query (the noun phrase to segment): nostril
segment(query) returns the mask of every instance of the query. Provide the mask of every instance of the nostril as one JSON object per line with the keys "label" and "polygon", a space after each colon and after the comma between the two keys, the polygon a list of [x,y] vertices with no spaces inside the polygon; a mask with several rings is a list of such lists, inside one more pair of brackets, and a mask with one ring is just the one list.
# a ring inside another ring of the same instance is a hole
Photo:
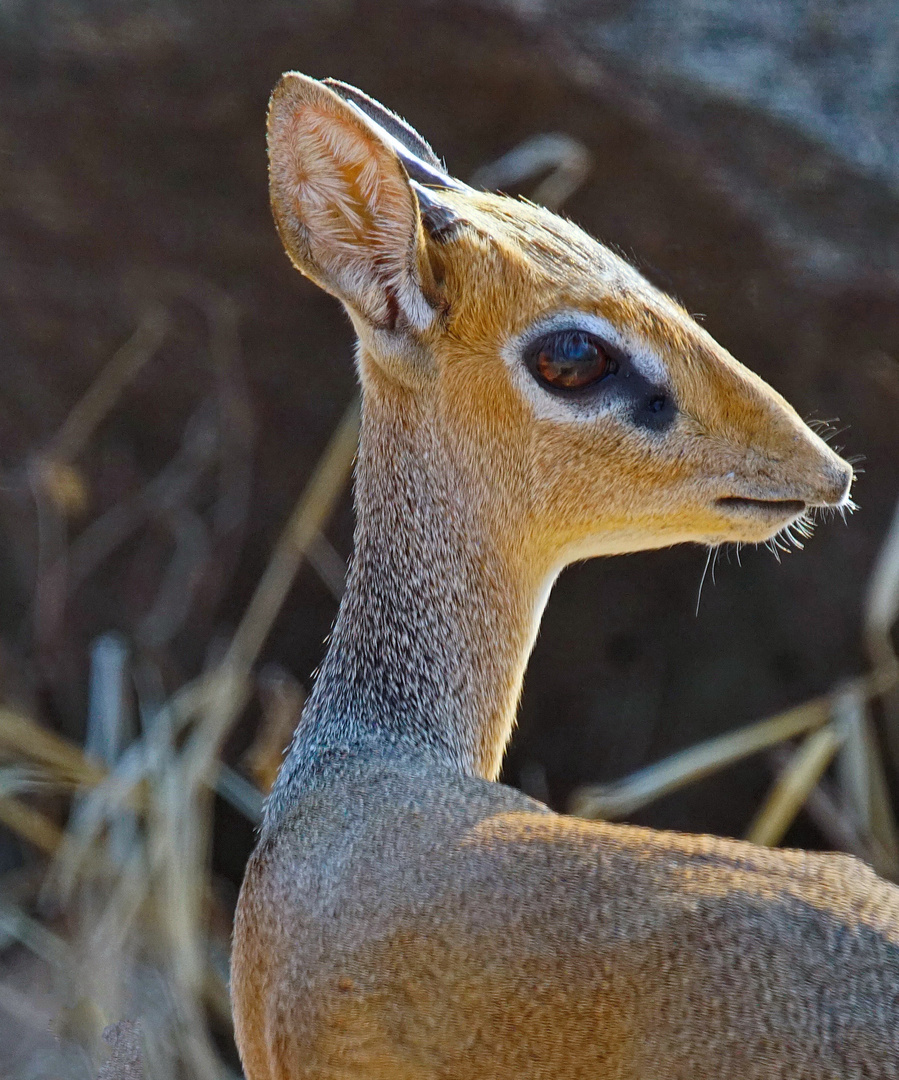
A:
{"label": "nostril", "polygon": [[853,469],[846,463],[841,461],[830,466],[827,471],[827,478],[831,483],[824,493],[824,505],[838,506],[847,500],[854,477]]}

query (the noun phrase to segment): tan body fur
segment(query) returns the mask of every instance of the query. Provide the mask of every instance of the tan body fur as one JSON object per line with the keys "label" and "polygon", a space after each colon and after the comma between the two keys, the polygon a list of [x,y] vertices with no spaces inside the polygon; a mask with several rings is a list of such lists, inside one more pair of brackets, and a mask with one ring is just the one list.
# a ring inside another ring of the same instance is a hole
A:
{"label": "tan body fur", "polygon": [[580,822],[550,813],[515,790],[411,764],[391,769],[368,763],[302,800],[295,815],[260,845],[248,869],[237,932],[243,948],[234,987],[245,1067],[249,1078],[388,1078],[654,1080],[893,1077],[899,1056],[899,1008],[896,1003],[898,907],[894,890],[848,857],[770,851],[735,842]]}
{"label": "tan body fur", "polygon": [[[849,858],[761,850],[744,844],[581,822],[559,816],[495,780],[513,724],[523,673],[552,580],[572,559],[690,541],[709,544],[767,539],[808,507],[845,504],[852,473],[773,390],[737,363],[677,306],[585,233],[540,208],[438,181],[426,188],[408,181],[416,168],[389,136],[436,168],[419,136],[370,121],[346,101],[349,91],[290,74],[275,91],[269,121],[273,207],[285,247],[299,268],[343,300],[359,333],[364,415],[356,487],[358,521],[353,569],[325,662],[267,808],[266,822],[242,889],[235,930],[233,997],[238,1040],[248,1080],[367,1077],[672,1079],[899,1077],[899,892]],[[547,390],[521,360],[535,340],[557,342],[571,324],[605,337],[622,366],[586,397]]]}

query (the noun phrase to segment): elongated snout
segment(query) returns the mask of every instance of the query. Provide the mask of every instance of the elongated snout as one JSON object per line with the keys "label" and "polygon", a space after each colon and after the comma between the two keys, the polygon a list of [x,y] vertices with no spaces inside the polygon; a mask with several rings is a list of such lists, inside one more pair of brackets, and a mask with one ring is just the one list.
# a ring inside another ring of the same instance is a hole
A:
{"label": "elongated snout", "polygon": [[801,500],[809,507],[836,507],[847,501],[854,476],[852,468],[781,399],[775,398],[768,407],[774,415],[769,418],[764,440],[749,448],[746,464],[742,471],[744,482],[758,489],[758,497]]}
{"label": "elongated snout", "polygon": [[810,509],[850,506],[849,494],[854,477],[852,467],[812,430],[779,394],[744,367],[729,363],[723,367],[714,404],[709,416],[711,432],[726,442],[730,467],[721,471],[715,484],[714,509],[745,539],[758,540],[770,537]]}
{"label": "elongated snout", "polygon": [[814,433],[807,429],[808,438],[813,441],[811,446],[800,445],[794,453],[770,455],[755,450],[748,452],[739,469],[729,472],[723,479],[722,487],[726,489],[719,499],[801,503],[803,508],[838,507],[847,503],[854,476],[851,466],[834,452]]}

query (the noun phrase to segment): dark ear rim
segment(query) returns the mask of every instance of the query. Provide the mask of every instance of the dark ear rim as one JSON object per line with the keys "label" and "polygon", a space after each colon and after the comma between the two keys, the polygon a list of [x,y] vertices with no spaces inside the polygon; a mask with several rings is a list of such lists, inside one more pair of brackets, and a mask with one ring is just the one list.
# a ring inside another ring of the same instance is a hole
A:
{"label": "dark ear rim", "polygon": [[320,80],[364,117],[369,125],[373,125],[401,160],[411,180],[424,184],[461,190],[467,186],[450,176],[430,145],[415,129],[399,116],[354,86],[332,78]]}
{"label": "dark ear rim", "polygon": [[333,89],[344,99],[353,103],[395,138],[404,144],[409,151],[415,154],[425,163],[438,170],[445,171],[443,164],[427,141],[404,119],[356,87],[335,78],[327,78],[322,81]]}

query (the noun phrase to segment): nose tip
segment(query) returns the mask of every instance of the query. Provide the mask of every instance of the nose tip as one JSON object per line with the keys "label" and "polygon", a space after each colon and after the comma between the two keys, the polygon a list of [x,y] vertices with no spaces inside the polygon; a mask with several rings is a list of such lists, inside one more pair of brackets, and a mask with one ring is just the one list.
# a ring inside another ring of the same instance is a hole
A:
{"label": "nose tip", "polygon": [[822,505],[837,506],[845,502],[848,497],[854,475],[852,467],[840,458],[836,458],[828,467],[825,474],[826,482],[822,489]]}

